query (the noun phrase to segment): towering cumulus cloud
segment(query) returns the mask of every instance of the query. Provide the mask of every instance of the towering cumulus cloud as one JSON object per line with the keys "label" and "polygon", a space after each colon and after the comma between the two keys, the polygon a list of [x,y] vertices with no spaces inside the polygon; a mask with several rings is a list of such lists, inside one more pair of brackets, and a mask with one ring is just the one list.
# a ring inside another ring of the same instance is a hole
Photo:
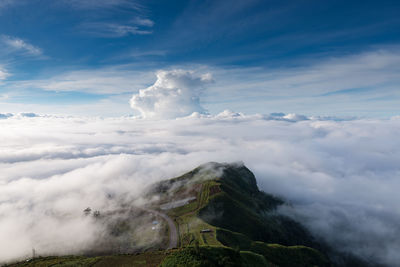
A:
{"label": "towering cumulus cloud", "polygon": [[138,110],[141,114],[143,118],[160,119],[167,119],[185,116],[192,114],[194,112],[204,113],[205,109],[200,104],[200,96],[206,84],[212,81],[211,74],[204,74],[198,77],[193,71],[177,70],[172,70],[170,71],[159,71],[157,74],[157,80],[153,85],[145,89],[140,90],[138,94],[134,95],[131,99],[130,104],[132,108]]}

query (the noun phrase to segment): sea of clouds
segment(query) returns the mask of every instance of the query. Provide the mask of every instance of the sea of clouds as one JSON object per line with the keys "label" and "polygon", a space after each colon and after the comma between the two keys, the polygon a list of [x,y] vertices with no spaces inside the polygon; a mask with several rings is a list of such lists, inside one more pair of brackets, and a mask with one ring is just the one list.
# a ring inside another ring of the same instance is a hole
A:
{"label": "sea of clouds", "polygon": [[0,150],[0,257],[2,261],[29,256],[33,247],[40,253],[75,253],[91,245],[99,230],[82,217],[82,210],[88,206],[101,210],[113,209],[108,196],[138,196],[146,186],[158,180],[177,176],[203,163],[211,161],[224,162],[242,161],[255,173],[261,190],[281,196],[290,201],[293,207],[282,210],[305,223],[313,233],[344,250],[351,251],[366,257],[371,257],[388,264],[398,262],[400,245],[398,222],[400,218],[400,195],[398,191],[400,184],[400,119],[342,121],[315,119],[292,120],[286,115],[247,115],[225,112],[216,116],[204,116],[196,114],[181,119],[152,121],[128,117],[102,119],[98,118],[40,116],[30,117],[16,115],[0,120]]}
{"label": "sea of clouds", "polygon": [[[356,119],[340,120],[336,118],[310,117],[293,114],[248,115],[227,111],[214,115],[205,114],[199,100],[203,86],[213,80],[209,74],[198,76],[190,72],[158,72],[157,83],[132,97],[131,106],[141,112],[141,117],[106,118],[41,115],[31,113],[15,114],[0,114],[0,262],[29,257],[33,248],[41,255],[78,253],[93,246],[103,231],[81,213],[87,207],[103,211],[112,210],[117,205],[113,199],[124,198],[126,202],[140,195],[146,187],[157,181],[179,175],[209,161],[224,162],[241,161],[255,173],[260,188],[266,192],[281,196],[291,204],[279,210],[301,221],[315,234],[337,248],[393,266],[400,262],[400,227],[400,193],[400,117],[385,119]],[[174,113],[177,104],[186,107]]]}

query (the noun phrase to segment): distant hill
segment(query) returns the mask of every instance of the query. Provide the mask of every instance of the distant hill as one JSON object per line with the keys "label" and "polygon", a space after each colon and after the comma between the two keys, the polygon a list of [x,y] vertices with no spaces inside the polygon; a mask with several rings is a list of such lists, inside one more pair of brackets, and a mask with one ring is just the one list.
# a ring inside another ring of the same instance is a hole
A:
{"label": "distant hill", "polygon": [[[310,266],[368,266],[368,264],[351,256],[338,253],[313,237],[301,224],[277,212],[277,206],[285,204],[284,200],[259,190],[255,177],[249,169],[241,164],[224,164],[211,162],[200,166],[182,176],[162,181],[151,186],[143,196],[148,204],[141,207],[123,207],[133,214],[110,224],[110,232],[119,237],[100,249],[93,249],[91,256],[41,257],[7,266],[279,266],[283,267]],[[126,239],[133,230],[127,221],[134,217],[139,217],[144,225],[148,224],[148,229],[162,226],[160,241],[155,243],[141,243],[141,246],[133,246],[134,240]],[[112,248],[118,246],[121,250],[121,235],[125,239],[123,254]],[[108,249],[110,255],[105,255],[104,247]],[[96,255],[96,251],[102,251],[101,256]]]}

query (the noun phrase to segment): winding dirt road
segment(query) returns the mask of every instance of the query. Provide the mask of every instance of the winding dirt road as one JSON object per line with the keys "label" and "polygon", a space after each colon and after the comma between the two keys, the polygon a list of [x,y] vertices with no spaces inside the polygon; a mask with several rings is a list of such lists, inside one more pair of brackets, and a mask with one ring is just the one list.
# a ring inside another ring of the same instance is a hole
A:
{"label": "winding dirt road", "polygon": [[169,249],[176,248],[178,243],[178,238],[177,229],[173,221],[170,217],[165,214],[155,210],[145,210],[147,211],[157,215],[161,217],[167,221],[169,228],[169,243],[167,249]]}

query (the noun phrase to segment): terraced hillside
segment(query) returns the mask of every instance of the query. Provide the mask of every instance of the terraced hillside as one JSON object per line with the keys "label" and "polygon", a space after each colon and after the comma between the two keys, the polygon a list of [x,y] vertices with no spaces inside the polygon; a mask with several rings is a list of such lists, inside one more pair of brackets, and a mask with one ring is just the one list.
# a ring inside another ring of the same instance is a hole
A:
{"label": "terraced hillside", "polygon": [[[177,226],[179,234],[179,247],[195,246],[228,247],[241,251],[248,251],[263,257],[268,262],[281,266],[329,266],[329,260],[317,250],[321,247],[301,225],[286,217],[276,214],[276,208],[285,202],[278,198],[260,191],[257,186],[256,180],[251,171],[244,166],[236,164],[207,163],[179,177],[158,183],[150,190],[149,199],[154,195],[162,196],[156,205],[166,208],[168,203],[177,203],[181,200],[191,200],[186,203],[177,207],[173,206],[165,211],[168,216],[173,219]],[[280,255],[287,253],[293,261],[298,261],[299,265],[293,264],[285,265]]]}

